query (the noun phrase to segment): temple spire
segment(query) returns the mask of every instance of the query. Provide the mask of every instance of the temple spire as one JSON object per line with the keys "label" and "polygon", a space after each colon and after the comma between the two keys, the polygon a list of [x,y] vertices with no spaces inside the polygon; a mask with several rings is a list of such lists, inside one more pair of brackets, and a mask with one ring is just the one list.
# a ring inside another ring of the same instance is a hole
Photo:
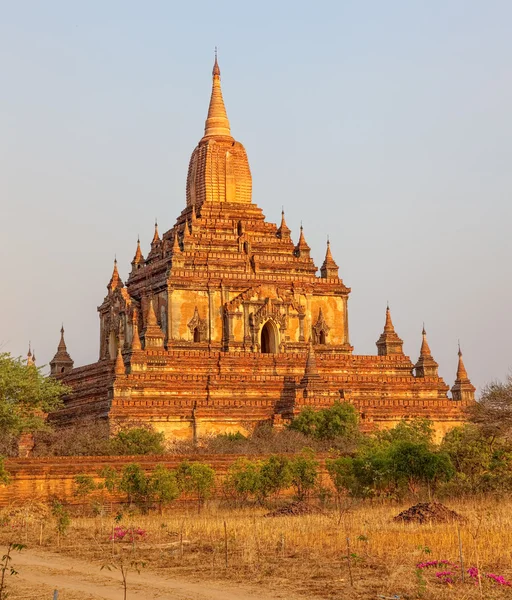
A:
{"label": "temple spire", "polygon": [[461,349],[460,347],[460,343],[459,342],[458,349],[458,361],[457,376],[457,380],[459,380],[468,379],[468,375],[463,361]]}
{"label": "temple spire", "polygon": [[386,316],[384,330],[386,332],[394,332],[394,326],[392,322],[389,304],[388,304],[386,308]]}
{"label": "temple spire", "polygon": [[431,351],[427,341],[425,326],[423,324],[422,335],[422,342],[420,350],[420,356],[431,356]]}
{"label": "temple spire", "polygon": [[179,243],[178,235],[178,231],[176,230],[175,230],[173,243],[173,247],[172,249],[174,254],[181,252],[181,249]]}
{"label": "temple spire", "polygon": [[475,388],[472,384],[469,378],[463,361],[461,349],[459,342],[458,351],[458,362],[456,379],[454,385],[451,389],[452,395],[452,399],[459,401],[463,400],[470,401],[474,401]]}
{"label": "temple spire", "polygon": [[313,340],[310,338],[309,346],[307,354],[306,362],[304,374],[301,380],[301,384],[307,388],[311,388],[316,383],[320,382],[321,378],[319,374],[316,361],[316,357],[313,344]]}
{"label": "temple spire", "polygon": [[117,264],[117,260],[115,257],[114,262],[114,266],[112,275],[108,285],[107,284],[107,288],[109,292],[114,290],[119,287],[124,287],[123,283],[119,275],[118,270]]}
{"label": "temple spire", "polygon": [[300,229],[300,233],[299,240],[295,249],[295,255],[299,257],[306,256],[308,259],[309,257],[310,248],[305,239],[303,227],[301,223]]}
{"label": "temple spire", "polygon": [[403,354],[403,341],[395,331],[391,316],[389,305],[389,303],[386,308],[386,312],[384,330],[376,344],[378,349],[378,355],[382,356],[394,354]]}
{"label": "temple spire", "polygon": [[145,349],[154,348],[162,348],[164,345],[164,334],[158,323],[154,306],[153,297],[151,297],[146,317],[146,324],[144,334]]}
{"label": "temple spire", "polygon": [[284,207],[281,214],[281,222],[279,228],[278,228],[276,233],[278,238],[283,239],[289,239],[291,231],[287,225],[285,219]]}
{"label": "temple spire", "polygon": [[231,138],[230,126],[225,107],[221,89],[220,78],[220,70],[217,59],[217,54],[215,54],[215,60],[212,75],[213,79],[211,96],[207,118],[205,124],[204,138],[211,137],[227,137]]}
{"label": "temple spire", "polygon": [[338,278],[339,276],[338,272],[339,270],[338,266],[334,260],[331,252],[329,239],[327,239],[327,247],[324,262],[321,268],[321,278]]}
{"label": "temple spire", "polygon": [[56,354],[50,362],[51,375],[61,375],[70,372],[73,368],[74,362],[67,351],[66,344],[64,338],[64,329],[63,324],[60,331],[61,335]]}
{"label": "temple spire", "polygon": [[158,229],[158,223],[156,219],[155,218],[155,223],[154,236],[153,236],[151,244],[153,245],[160,242],[160,239]]}
{"label": "temple spire", "polygon": [[34,364],[34,360],[33,355],[31,349],[31,344],[29,340],[29,345],[27,354],[27,358],[26,363],[27,361],[27,366],[33,366]]}
{"label": "temple spire", "polygon": [[133,269],[137,268],[140,264],[144,262],[144,257],[141,250],[140,243],[140,239],[138,236],[137,241],[137,245],[136,252],[133,259],[131,264]]}
{"label": "temple spire", "polygon": [[430,348],[427,341],[425,327],[423,324],[422,335],[422,341],[419,358],[415,366],[415,377],[422,377],[429,376],[432,377],[438,377],[438,364],[432,357]]}
{"label": "temple spire", "polygon": [[138,314],[136,309],[134,309],[132,319],[132,335],[131,350],[134,351],[141,350],[141,345],[138,328]]}
{"label": "temple spire", "polygon": [[118,376],[122,376],[126,375],[126,371],[121,351],[121,349],[120,345],[119,345],[115,363],[115,374]]}
{"label": "temple spire", "polygon": [[158,325],[153,303],[153,298],[151,298],[150,301],[147,315],[146,324],[147,327],[152,326]]}

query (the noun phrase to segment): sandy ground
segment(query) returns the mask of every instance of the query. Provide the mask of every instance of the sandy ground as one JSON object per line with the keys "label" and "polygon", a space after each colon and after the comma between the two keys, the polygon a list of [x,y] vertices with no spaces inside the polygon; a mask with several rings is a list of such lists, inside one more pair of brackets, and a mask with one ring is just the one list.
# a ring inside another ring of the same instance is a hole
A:
{"label": "sandy ground", "polygon": [[[116,571],[101,570],[101,565],[38,550],[27,549],[13,555],[13,565],[19,575],[7,578],[9,600],[53,600],[54,589],[59,591],[58,600],[122,600],[123,592],[120,573]],[[273,600],[277,599],[298,600],[298,596],[293,596],[288,592],[268,591],[249,586],[240,586],[221,582],[207,581],[199,583],[171,577],[167,578],[151,573],[146,568],[139,574],[134,571],[128,573],[128,600],[260,600]]]}

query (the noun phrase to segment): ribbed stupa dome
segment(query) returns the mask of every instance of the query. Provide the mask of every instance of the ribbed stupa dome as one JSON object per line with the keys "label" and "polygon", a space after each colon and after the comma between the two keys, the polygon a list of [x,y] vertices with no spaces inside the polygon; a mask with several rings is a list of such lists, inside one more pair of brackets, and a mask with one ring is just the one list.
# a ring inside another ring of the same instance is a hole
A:
{"label": "ribbed stupa dome", "polygon": [[190,160],[187,179],[187,206],[193,205],[198,207],[207,201],[220,202],[251,203],[252,194],[252,179],[247,155],[244,147],[231,136],[230,126],[223,99],[220,81],[220,69],[216,57],[212,74],[213,78],[211,98],[203,137],[193,152]]}

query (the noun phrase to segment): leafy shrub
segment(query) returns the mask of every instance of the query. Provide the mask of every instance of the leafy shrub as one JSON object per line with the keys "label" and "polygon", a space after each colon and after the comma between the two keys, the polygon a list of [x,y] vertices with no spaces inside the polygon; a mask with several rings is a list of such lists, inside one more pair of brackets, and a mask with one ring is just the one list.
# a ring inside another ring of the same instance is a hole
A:
{"label": "leafy shrub", "polygon": [[215,471],[209,466],[202,463],[183,461],[178,467],[176,474],[178,485],[181,491],[195,495],[197,499],[199,512],[206,499],[208,499],[213,491],[215,480]]}
{"label": "leafy shrub", "polygon": [[228,471],[223,483],[223,489],[226,495],[230,496],[238,502],[244,502],[250,497],[257,497],[260,484],[260,479],[259,464],[244,458],[240,458],[233,464],[229,467]]}
{"label": "leafy shrub", "polygon": [[260,500],[266,499],[270,496],[274,496],[284,489],[287,489],[291,484],[291,474],[289,460],[285,457],[278,455],[273,455],[261,463],[259,471],[259,480],[258,495]]}
{"label": "leafy shrub", "polygon": [[333,406],[329,408],[319,410],[315,410],[309,407],[304,408],[299,415],[295,417],[289,426],[290,429],[297,431],[308,437],[320,440],[333,440],[336,438],[351,438],[357,435],[358,431],[357,425],[358,421],[358,415],[353,405],[347,403],[335,402]]}
{"label": "leafy shrub", "polygon": [[120,430],[110,441],[109,447],[111,454],[116,455],[152,455],[150,454],[160,455],[165,453],[165,437],[162,432],[158,432],[146,427],[137,427],[124,430]]}
{"label": "leafy shrub", "polygon": [[118,489],[126,494],[129,503],[134,503],[138,506],[145,507],[147,501],[149,482],[147,477],[140,464],[132,463],[124,466],[121,475],[118,485]]}
{"label": "leafy shrub", "polygon": [[152,502],[157,502],[161,513],[163,508],[163,507],[171,503],[180,496],[180,492],[176,477],[176,473],[162,465],[157,465],[149,477],[148,488],[148,493]]}
{"label": "leafy shrub", "polygon": [[318,479],[319,471],[319,464],[315,457],[314,452],[309,449],[304,449],[301,454],[295,457],[289,462],[290,477],[291,485],[295,488],[296,494],[299,500],[304,500],[311,492],[314,489]]}

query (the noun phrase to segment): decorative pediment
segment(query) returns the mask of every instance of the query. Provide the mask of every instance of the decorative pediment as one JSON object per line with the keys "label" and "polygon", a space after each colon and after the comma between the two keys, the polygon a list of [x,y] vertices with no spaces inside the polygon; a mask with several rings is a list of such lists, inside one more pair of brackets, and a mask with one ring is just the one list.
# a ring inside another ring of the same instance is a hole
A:
{"label": "decorative pediment", "polygon": [[331,328],[327,324],[325,318],[323,314],[322,308],[320,308],[318,318],[316,323],[313,327],[314,339],[316,344],[325,344],[327,336]]}
{"label": "decorative pediment", "polygon": [[188,327],[190,331],[194,341],[199,342],[205,341],[206,337],[207,328],[207,324],[206,320],[201,318],[198,309],[196,305],[192,319],[188,323]]}
{"label": "decorative pediment", "polygon": [[264,304],[253,314],[253,322],[255,327],[259,327],[263,322],[271,318],[281,327],[281,330],[285,330],[287,325],[287,315],[281,311],[282,303],[273,302],[271,298],[266,298]]}

